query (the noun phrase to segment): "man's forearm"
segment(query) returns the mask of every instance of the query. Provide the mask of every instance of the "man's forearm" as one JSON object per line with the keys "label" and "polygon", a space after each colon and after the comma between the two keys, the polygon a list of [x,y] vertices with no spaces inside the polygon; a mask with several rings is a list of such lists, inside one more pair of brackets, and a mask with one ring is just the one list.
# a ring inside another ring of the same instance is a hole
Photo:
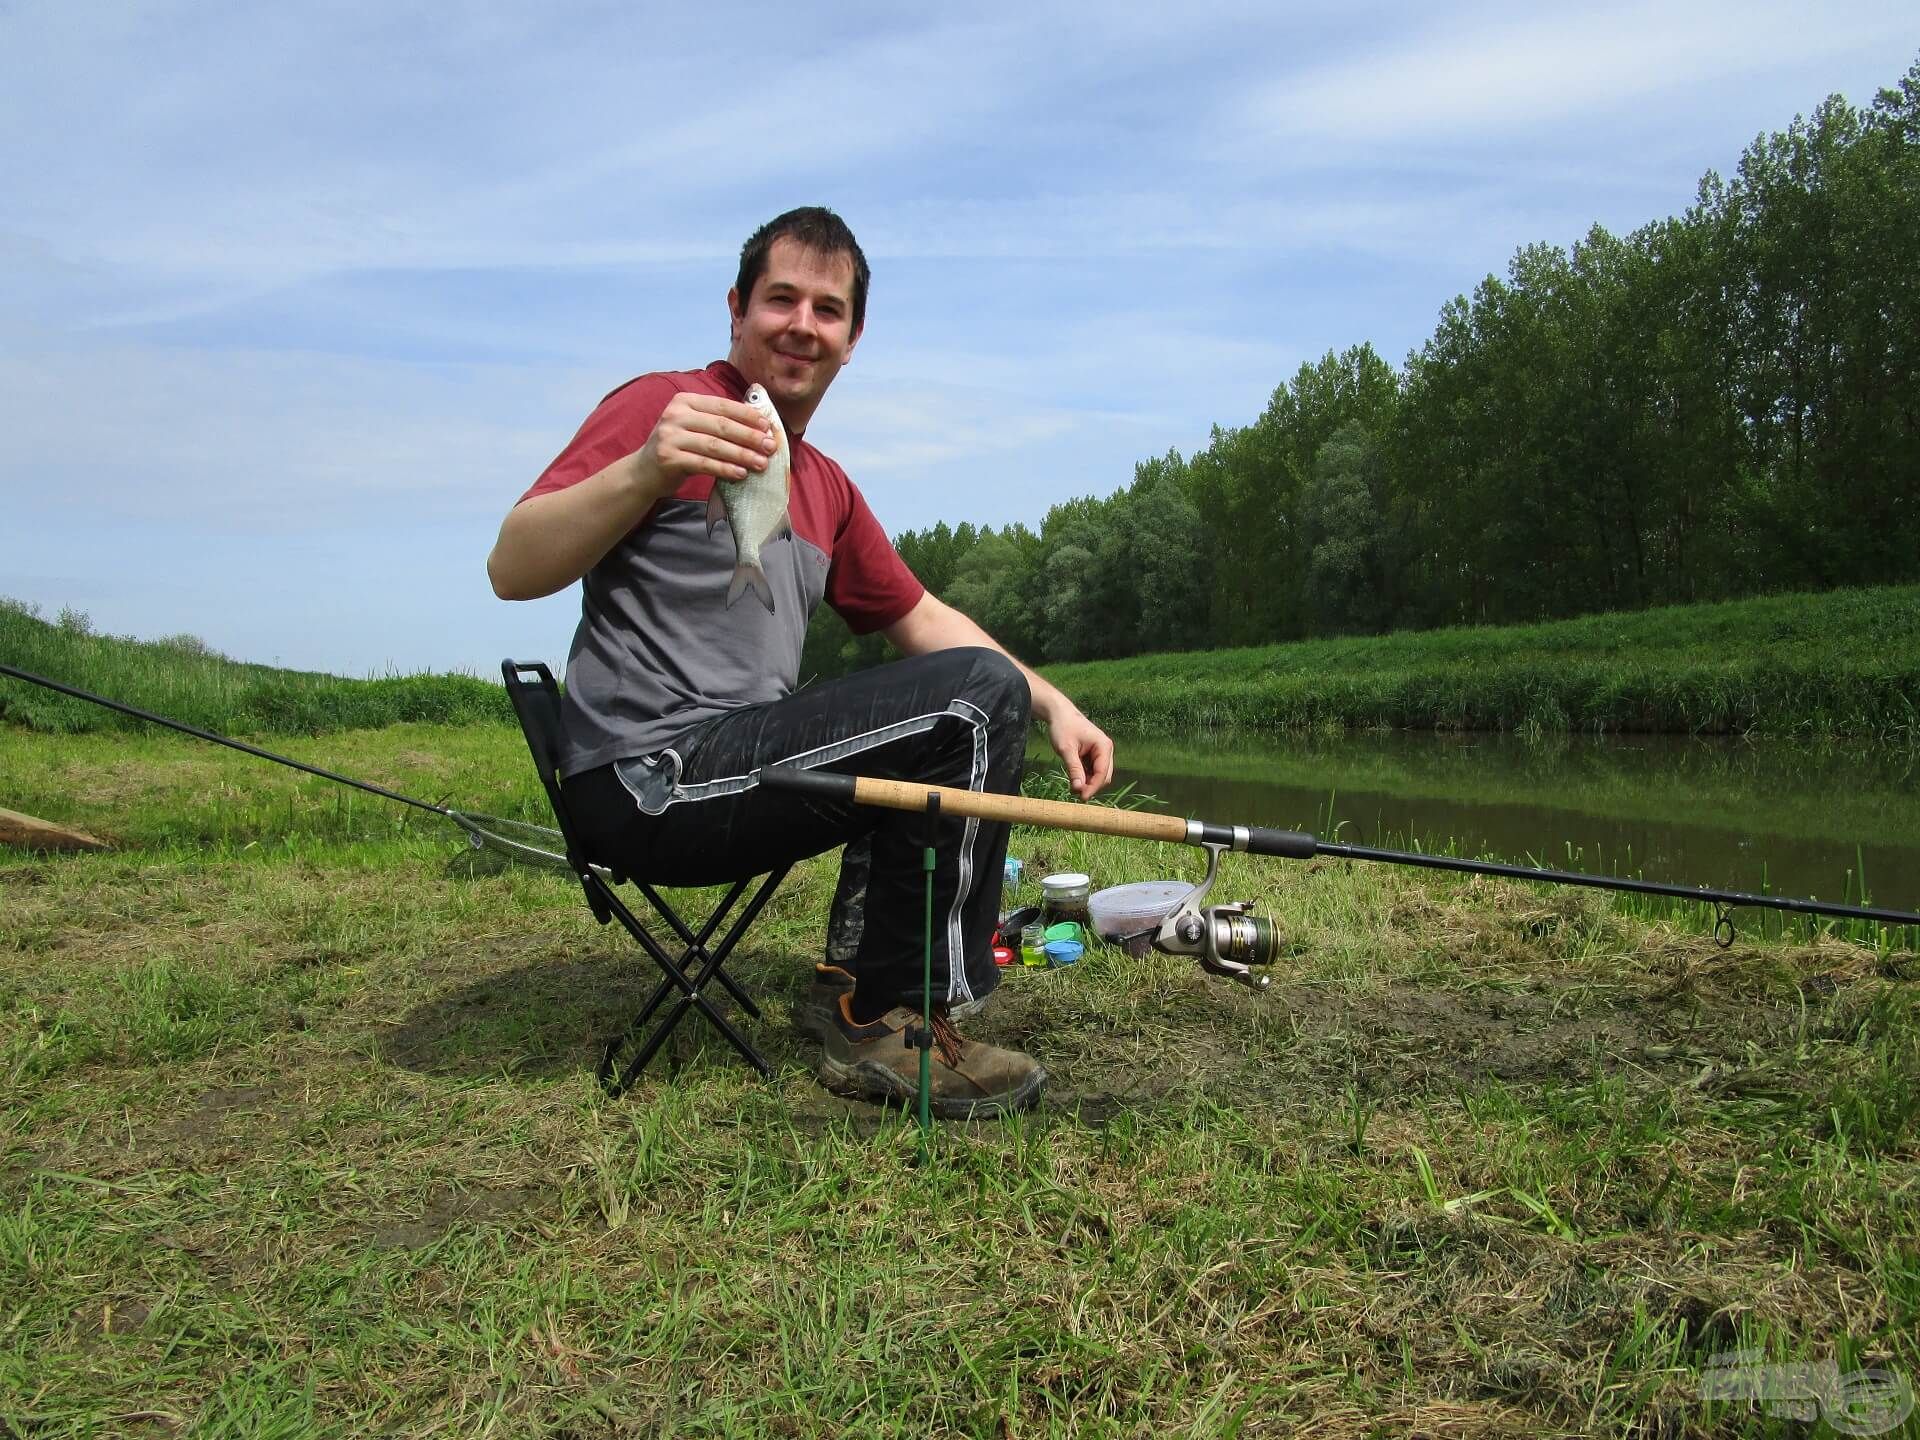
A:
{"label": "man's forearm", "polygon": [[979,639],[973,642],[998,650],[1010,660],[1027,680],[1030,691],[1032,717],[1044,723],[1051,723],[1052,718],[1061,713],[1063,707],[1077,712],[1077,708],[1059,689],[1014,655],[968,617],[956,611],[979,635]]}
{"label": "man's forearm", "polygon": [[573,486],[520,502],[507,516],[487,563],[494,592],[502,599],[525,600],[553,594],[579,579],[641,521],[664,492],[664,483],[636,451]]}
{"label": "man's forearm", "polygon": [[1113,743],[1065,694],[1017,659],[969,617],[926,592],[909,613],[884,631],[890,641],[907,656],[958,646],[982,646],[1006,655],[1028,681],[1032,715],[1048,727],[1050,744],[1061,757],[1074,792],[1081,800],[1091,799],[1112,777]]}
{"label": "man's forearm", "polygon": [[1049,724],[1055,715],[1078,711],[1061,691],[1014,655],[962,611],[945,604],[930,594],[900,625],[888,631],[888,638],[905,654],[917,654],[959,646],[979,646],[999,651],[1010,659],[1029,683],[1033,718]]}

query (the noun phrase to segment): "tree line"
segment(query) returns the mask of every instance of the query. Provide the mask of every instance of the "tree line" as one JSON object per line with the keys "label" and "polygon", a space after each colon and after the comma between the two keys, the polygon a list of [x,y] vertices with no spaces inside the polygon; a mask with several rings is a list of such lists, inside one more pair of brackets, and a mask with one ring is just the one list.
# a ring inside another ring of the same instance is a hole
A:
{"label": "tree line", "polygon": [[[1777,592],[1909,581],[1920,577],[1920,61],[1863,109],[1837,96],[1745,150],[1732,177],[1707,174],[1690,209],[1619,238],[1598,225],[1570,249],[1529,244],[1506,269],[1444,306],[1432,336],[1396,370],[1365,343],[1301,367],[1250,425],[1214,429],[1205,449],[1140,461],[1127,487],[1055,506],[1038,529],[942,524],[898,536],[897,549],[929,588],[1036,663],[1469,623],[1514,623]],[[823,606],[809,634],[802,675],[839,675],[885,658],[879,637],[856,638]]]}

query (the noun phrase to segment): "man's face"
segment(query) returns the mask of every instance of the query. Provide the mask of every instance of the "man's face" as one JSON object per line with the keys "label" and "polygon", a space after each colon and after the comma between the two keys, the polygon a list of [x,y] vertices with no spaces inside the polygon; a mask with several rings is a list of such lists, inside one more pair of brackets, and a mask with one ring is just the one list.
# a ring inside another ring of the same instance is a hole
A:
{"label": "man's face", "polygon": [[850,359],[859,336],[852,326],[853,260],[846,254],[823,255],[784,235],[771,245],[765,270],[744,302],[736,288],[728,290],[732,340],[729,359],[749,382],[765,386],[789,428],[803,428],[841,367]]}

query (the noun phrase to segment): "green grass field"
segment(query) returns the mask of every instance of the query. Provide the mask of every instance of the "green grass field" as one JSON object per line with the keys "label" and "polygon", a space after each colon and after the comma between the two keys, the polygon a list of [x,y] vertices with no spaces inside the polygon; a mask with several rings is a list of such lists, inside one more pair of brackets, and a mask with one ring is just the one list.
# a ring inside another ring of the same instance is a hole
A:
{"label": "green grass field", "polygon": [[[86,616],[67,612],[48,622],[33,609],[0,597],[0,659],[11,666],[203,729],[242,735],[314,734],[408,722],[513,724],[513,715],[502,685],[465,674],[421,674],[352,679],[235,661],[213,651],[190,634],[148,642],[95,633]],[[0,723],[56,733],[141,729],[143,724],[100,706],[0,676]]]}
{"label": "green grass field", "polygon": [[[942,1127],[925,1168],[907,1119],[822,1092],[787,1021],[817,950],[833,879],[830,856],[797,868],[735,967],[768,1011],[750,1030],[778,1067],[763,1083],[690,1025],[630,1097],[607,1102],[591,1079],[598,1044],[651,988],[644,959],[590,919],[569,876],[496,864],[439,821],[184,738],[0,730],[0,803],[112,838],[113,854],[55,858],[0,849],[0,1435],[1380,1435],[1789,1435],[1808,1428],[1701,1394],[1701,1370],[1729,1350],[1920,1378],[1920,957],[1827,934],[1718,949],[1694,922],[1615,910],[1593,895],[1371,867],[1229,859],[1224,893],[1258,901],[1286,936],[1270,993],[1227,988],[1180,959],[1097,951],[1069,971],[1012,974],[973,1033],[1030,1048],[1054,1076],[1045,1108],[1011,1121]],[[518,732],[502,725],[408,725],[285,741],[296,756],[463,807],[534,818],[542,812]],[[1102,883],[1199,873],[1197,851],[1022,830],[1028,874],[1082,867]]]}

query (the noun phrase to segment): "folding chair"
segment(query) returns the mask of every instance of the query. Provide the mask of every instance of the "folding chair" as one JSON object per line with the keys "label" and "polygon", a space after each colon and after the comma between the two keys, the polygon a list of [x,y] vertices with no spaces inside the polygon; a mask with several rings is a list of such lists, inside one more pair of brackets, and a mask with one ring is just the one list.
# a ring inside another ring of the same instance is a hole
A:
{"label": "folding chair", "polygon": [[[772,1067],[702,992],[716,979],[748,1015],[759,1019],[760,1011],[748,995],[723,969],[729,955],[772,896],[791,866],[769,872],[717,945],[709,948],[709,940],[757,877],[749,876],[734,882],[696,934],[653,886],[589,862],[567,811],[558,776],[561,728],[560,690],[545,664],[504,660],[501,673],[565,842],[567,860],[578,876],[590,908],[601,925],[617,920],[664,972],[659,984],[624,1033],[607,1042],[597,1073],[602,1086],[616,1097],[628,1089],[688,1010],[696,1008],[764,1078]],[[684,947],[677,958],[669,954],[614,892],[613,885],[632,882]],[[664,1002],[677,991],[679,1001],[646,1037],[625,1069],[618,1069],[620,1057]]]}

